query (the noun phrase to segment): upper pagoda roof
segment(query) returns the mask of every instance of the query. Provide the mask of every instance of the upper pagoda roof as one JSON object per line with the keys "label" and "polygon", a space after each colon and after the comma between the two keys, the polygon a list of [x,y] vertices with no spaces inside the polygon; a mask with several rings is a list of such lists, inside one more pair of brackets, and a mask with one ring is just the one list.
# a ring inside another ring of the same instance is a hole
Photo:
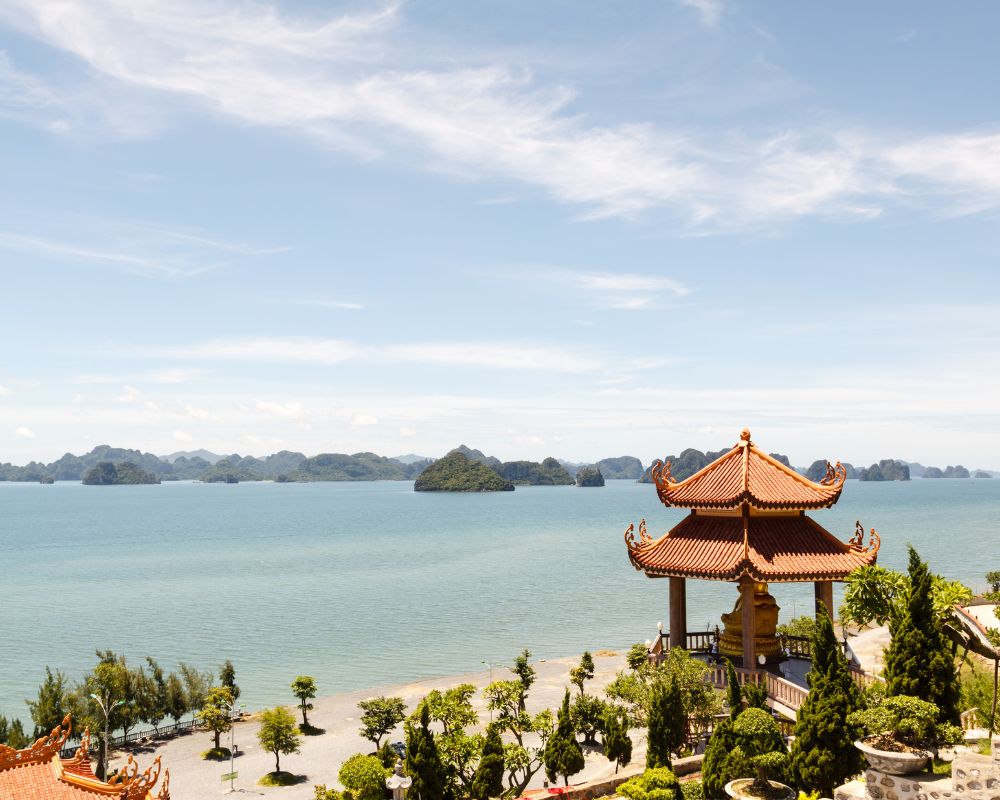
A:
{"label": "upper pagoda roof", "polygon": [[91,769],[88,752],[90,735],[85,733],[80,746],[73,758],[61,758],[60,754],[71,732],[71,721],[68,714],[62,724],[27,748],[17,750],[0,744],[0,800],[169,800],[169,773],[164,773],[164,778],[155,797],[153,791],[160,776],[160,760],[156,759],[151,767],[141,773],[131,755],[123,770],[109,782],[98,780]]}
{"label": "upper pagoda roof", "polygon": [[743,429],[738,444],[713,462],[679,483],[671,479],[670,462],[657,461],[650,471],[659,497],[665,505],[692,508],[730,509],[746,504],[759,509],[814,509],[830,507],[840,498],[847,472],[838,461],[835,467],[827,463],[827,475],[818,483],[811,481],[758,448],[751,440],[749,429]]}

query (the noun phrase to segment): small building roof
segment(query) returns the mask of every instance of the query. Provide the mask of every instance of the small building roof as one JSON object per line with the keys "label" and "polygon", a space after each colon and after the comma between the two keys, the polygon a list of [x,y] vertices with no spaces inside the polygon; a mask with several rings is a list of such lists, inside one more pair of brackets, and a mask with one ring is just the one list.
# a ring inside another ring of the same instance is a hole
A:
{"label": "small building roof", "polygon": [[89,735],[85,732],[81,744],[73,758],[61,758],[60,753],[71,733],[71,718],[67,715],[62,724],[27,748],[17,750],[0,744],[0,800],[169,800],[169,773],[164,773],[164,778],[155,797],[153,792],[161,771],[159,758],[141,774],[131,755],[123,771],[109,782],[99,781],[91,770],[89,758]]}
{"label": "small building roof", "polygon": [[814,509],[830,507],[839,500],[846,478],[846,471],[839,462],[834,467],[827,463],[827,475],[818,483],[811,481],[758,448],[751,440],[749,430],[744,428],[738,443],[715,461],[684,480],[673,482],[670,472],[670,462],[656,462],[650,472],[660,500],[668,507],[731,509],[746,504],[758,509]]}
{"label": "small building roof", "polygon": [[875,562],[880,543],[877,533],[872,528],[868,547],[864,547],[861,538],[863,531],[859,522],[854,538],[849,542],[842,542],[804,514],[777,516],[730,515],[722,516],[692,512],[661,538],[653,540],[646,531],[645,519],[640,523],[638,542],[630,525],[625,535],[629,558],[634,567],[652,577],[691,577],[716,580],[733,581],[745,575],[762,582],[826,581],[843,579],[855,569]]}

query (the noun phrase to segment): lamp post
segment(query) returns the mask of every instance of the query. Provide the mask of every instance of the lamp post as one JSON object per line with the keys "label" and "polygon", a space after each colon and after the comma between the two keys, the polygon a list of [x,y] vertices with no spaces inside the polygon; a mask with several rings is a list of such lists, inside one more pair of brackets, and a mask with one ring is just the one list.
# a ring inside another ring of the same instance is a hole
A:
{"label": "lamp post", "polygon": [[104,718],[104,733],[102,745],[102,771],[101,780],[106,780],[108,769],[108,748],[109,718],[110,714],[117,708],[126,704],[124,700],[120,700],[110,703],[110,696],[103,699],[95,693],[91,693],[90,697],[98,704],[102,711]]}
{"label": "lamp post", "polygon": [[235,753],[234,735],[235,729],[235,722],[239,717],[233,713],[239,709],[243,709],[243,705],[237,707],[235,701],[231,703],[222,702],[223,707],[229,712],[231,741],[230,752],[230,792],[235,791],[234,783],[235,779],[234,761]]}
{"label": "lamp post", "polygon": [[[484,660],[480,662],[487,666],[489,671],[489,684],[493,684],[492,675],[493,666],[491,662]],[[493,718],[493,711],[491,706],[490,711],[490,721],[492,724]]]}

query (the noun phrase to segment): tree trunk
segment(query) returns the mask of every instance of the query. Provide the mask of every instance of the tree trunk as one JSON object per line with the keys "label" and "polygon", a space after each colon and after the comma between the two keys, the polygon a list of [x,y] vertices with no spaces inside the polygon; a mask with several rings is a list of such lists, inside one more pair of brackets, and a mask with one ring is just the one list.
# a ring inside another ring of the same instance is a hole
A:
{"label": "tree trunk", "polygon": [[304,702],[302,706],[303,724],[303,729],[308,728],[307,713],[307,708]]}
{"label": "tree trunk", "polygon": [[221,732],[218,730],[214,730],[214,748],[218,751],[220,748],[220,740]]}
{"label": "tree trunk", "polygon": [[275,754],[276,760],[276,764],[275,773],[281,772],[280,771],[280,755],[278,751],[276,749]]}

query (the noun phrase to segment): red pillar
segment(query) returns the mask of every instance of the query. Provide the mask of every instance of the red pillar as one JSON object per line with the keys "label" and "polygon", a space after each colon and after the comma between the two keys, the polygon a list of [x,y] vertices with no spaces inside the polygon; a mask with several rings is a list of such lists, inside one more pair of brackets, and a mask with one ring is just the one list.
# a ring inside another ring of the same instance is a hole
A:
{"label": "red pillar", "polygon": [[686,648],[686,586],[684,578],[669,577],[669,644],[671,648],[677,647]]}
{"label": "red pillar", "polygon": [[751,577],[745,575],[740,580],[740,588],[742,600],[742,627],[743,649],[743,669],[753,670],[757,668],[755,657],[755,610],[754,606],[755,582]]}

